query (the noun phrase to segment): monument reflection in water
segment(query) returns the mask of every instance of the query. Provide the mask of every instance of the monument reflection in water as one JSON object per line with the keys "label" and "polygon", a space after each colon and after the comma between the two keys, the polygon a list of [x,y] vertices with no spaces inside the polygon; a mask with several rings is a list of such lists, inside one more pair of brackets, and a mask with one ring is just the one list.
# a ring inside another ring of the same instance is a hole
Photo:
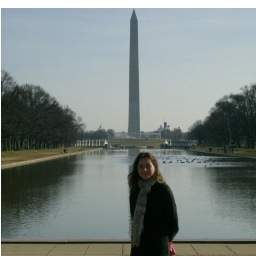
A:
{"label": "monument reflection in water", "polygon": [[[57,160],[9,169],[2,171],[2,239],[51,239],[55,240],[68,239],[72,240],[101,239],[129,239],[129,210],[127,177],[129,168],[139,150],[124,150],[122,151],[102,151],[86,153]],[[180,230],[176,239],[256,239],[256,224],[255,220],[256,204],[256,168],[255,161],[236,158],[190,155],[184,151],[166,150],[151,150],[157,157],[162,172],[166,181],[171,187],[175,196],[179,214]]]}

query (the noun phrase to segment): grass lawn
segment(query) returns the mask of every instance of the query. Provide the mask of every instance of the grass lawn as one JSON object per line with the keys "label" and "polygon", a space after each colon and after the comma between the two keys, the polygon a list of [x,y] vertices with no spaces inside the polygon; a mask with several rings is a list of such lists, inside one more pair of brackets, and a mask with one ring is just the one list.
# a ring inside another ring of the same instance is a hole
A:
{"label": "grass lawn", "polygon": [[[233,150],[233,154],[230,150],[228,153],[228,154],[232,154],[238,156],[255,157],[256,159],[256,149],[250,149],[240,148],[236,148]],[[221,147],[212,147],[212,153],[217,153],[219,154],[223,153],[223,148]],[[209,148],[211,147],[197,147],[193,150],[198,151],[200,151],[209,152]]]}
{"label": "grass lawn", "polygon": [[[7,151],[1,152],[1,163],[2,165],[6,164],[17,163],[19,162],[31,160],[54,156],[61,155],[63,150],[62,148],[57,148],[53,149],[49,149],[31,150],[11,151]],[[70,149],[70,153],[75,153],[80,151],[80,148],[78,147],[71,147]],[[89,150],[89,149],[90,148],[86,149]]]}
{"label": "grass lawn", "polygon": [[[56,149],[51,149],[31,150],[11,151],[7,151],[1,152],[1,164],[4,165],[8,164],[17,163],[30,160],[41,159],[47,157],[62,155],[63,148],[58,148]],[[160,144],[165,143],[165,139],[109,139],[108,142],[110,144],[114,144],[123,145],[124,147],[143,146],[159,148]],[[233,155],[241,156],[254,157],[256,158],[256,149],[235,148],[233,151]],[[72,147],[68,149],[70,149],[70,153],[78,153],[82,151],[80,147]],[[212,153],[216,153],[220,154],[224,153],[222,148],[212,147]],[[193,150],[198,151],[209,152],[209,147],[197,147]],[[83,148],[82,150],[85,151],[91,150],[93,148]],[[232,154],[230,151],[228,154]]]}
{"label": "grass lawn", "polygon": [[107,140],[109,144],[118,144],[122,145],[126,147],[131,147],[135,146],[140,147],[144,146],[151,147],[159,147],[160,145],[161,144],[165,142],[165,139],[111,139]]}

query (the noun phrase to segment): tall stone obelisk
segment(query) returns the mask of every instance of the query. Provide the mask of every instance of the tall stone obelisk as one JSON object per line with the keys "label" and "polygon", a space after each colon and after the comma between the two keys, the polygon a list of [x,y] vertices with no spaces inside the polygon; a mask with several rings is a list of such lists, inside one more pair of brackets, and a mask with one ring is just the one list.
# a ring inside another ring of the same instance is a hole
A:
{"label": "tall stone obelisk", "polygon": [[139,70],[138,47],[138,21],[134,9],[130,20],[130,49],[129,72],[129,113],[128,134],[131,136],[136,138],[140,137],[140,115],[139,92]]}

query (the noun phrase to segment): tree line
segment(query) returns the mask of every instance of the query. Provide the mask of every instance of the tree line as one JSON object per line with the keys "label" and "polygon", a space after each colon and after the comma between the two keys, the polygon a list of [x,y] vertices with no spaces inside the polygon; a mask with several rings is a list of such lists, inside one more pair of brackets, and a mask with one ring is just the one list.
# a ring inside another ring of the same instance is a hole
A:
{"label": "tree line", "polygon": [[[31,84],[27,84],[19,85],[8,72],[1,70],[1,77],[1,148],[3,151],[10,150],[35,149],[65,147],[69,147],[78,140],[89,139],[105,139],[114,137],[114,130],[109,130],[99,129],[93,132],[86,132],[84,124],[81,117],[77,117],[76,113],[67,106],[61,106],[54,97],[52,97],[39,86]],[[204,121],[198,120],[189,128],[189,132],[184,136],[189,139],[198,140],[199,145],[222,147],[233,146],[251,148],[255,148],[256,138],[256,84],[241,88],[241,93],[237,94],[231,94],[220,99],[210,111]],[[184,137],[180,129],[162,133],[163,138],[179,139]]]}
{"label": "tree line", "polygon": [[245,86],[241,88],[241,93],[235,94],[231,94],[220,99],[210,111],[209,114],[204,121],[198,120],[189,128],[188,138],[198,140],[200,145],[222,147],[236,147],[255,148],[256,138],[256,84],[252,84],[251,86]]}
{"label": "tree line", "polygon": [[19,85],[9,73],[1,69],[1,106],[2,110],[1,117],[1,148],[3,151],[12,150],[32,149],[55,148],[62,146],[67,147],[71,146],[71,145],[83,136],[85,126],[82,121],[81,117],[77,117],[75,112],[71,110],[68,106],[61,106],[54,97],[51,96],[39,86],[31,84],[27,84]]}

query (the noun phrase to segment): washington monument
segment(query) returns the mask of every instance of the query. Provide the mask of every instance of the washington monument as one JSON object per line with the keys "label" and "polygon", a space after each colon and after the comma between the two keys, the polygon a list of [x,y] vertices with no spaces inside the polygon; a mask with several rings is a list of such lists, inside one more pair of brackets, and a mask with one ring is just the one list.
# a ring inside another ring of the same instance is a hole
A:
{"label": "washington monument", "polygon": [[138,23],[136,15],[134,9],[130,20],[130,48],[129,71],[129,114],[128,133],[133,137],[140,137],[140,115],[139,92],[139,71],[138,48]]}

